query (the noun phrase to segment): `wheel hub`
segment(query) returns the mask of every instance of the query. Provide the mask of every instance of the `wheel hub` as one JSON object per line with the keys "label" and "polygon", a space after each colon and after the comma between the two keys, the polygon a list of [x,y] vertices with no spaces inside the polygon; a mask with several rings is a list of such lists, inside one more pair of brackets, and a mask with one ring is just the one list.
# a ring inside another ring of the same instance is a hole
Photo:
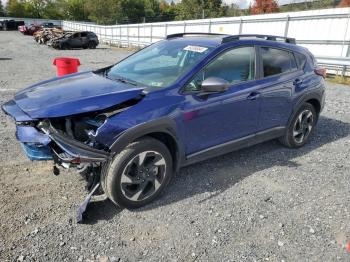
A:
{"label": "wheel hub", "polygon": [[165,177],[166,165],[164,157],[159,153],[155,151],[146,151],[140,153],[131,159],[124,169],[121,178],[121,183],[120,183],[123,195],[128,199],[134,201],[141,201],[152,196],[160,187]]}
{"label": "wheel hub", "polygon": [[301,143],[304,142],[311,132],[313,125],[314,120],[313,113],[309,110],[305,110],[300,113],[300,114],[296,120],[295,125],[294,123],[293,134],[294,139],[297,143]]}

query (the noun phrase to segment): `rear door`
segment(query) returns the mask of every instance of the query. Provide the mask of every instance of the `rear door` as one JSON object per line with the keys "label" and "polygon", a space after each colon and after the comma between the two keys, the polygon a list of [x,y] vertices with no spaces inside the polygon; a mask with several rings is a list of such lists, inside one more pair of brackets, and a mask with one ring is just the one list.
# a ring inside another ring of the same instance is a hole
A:
{"label": "rear door", "polygon": [[82,32],[81,35],[81,46],[79,47],[86,46],[88,45],[88,41],[89,41],[87,32]]}
{"label": "rear door", "polygon": [[70,47],[77,48],[82,46],[81,35],[80,33],[74,33],[71,37],[69,41]]}
{"label": "rear door", "polygon": [[259,46],[259,54],[260,62],[259,60],[260,69],[259,71],[260,79],[258,83],[260,87],[261,101],[261,107],[259,125],[259,131],[270,129],[276,127],[282,127],[286,125],[292,112],[292,96],[296,87],[298,87],[302,82],[303,71],[299,70],[293,53],[289,50],[276,48],[277,47]]}

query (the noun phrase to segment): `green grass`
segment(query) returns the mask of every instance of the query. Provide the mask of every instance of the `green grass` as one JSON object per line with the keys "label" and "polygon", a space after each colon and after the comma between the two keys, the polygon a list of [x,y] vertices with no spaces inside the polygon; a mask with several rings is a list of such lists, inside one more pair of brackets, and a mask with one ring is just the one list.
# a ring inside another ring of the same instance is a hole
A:
{"label": "green grass", "polygon": [[330,82],[341,84],[350,85],[350,77],[344,76],[331,75],[327,75],[327,76],[326,80]]}

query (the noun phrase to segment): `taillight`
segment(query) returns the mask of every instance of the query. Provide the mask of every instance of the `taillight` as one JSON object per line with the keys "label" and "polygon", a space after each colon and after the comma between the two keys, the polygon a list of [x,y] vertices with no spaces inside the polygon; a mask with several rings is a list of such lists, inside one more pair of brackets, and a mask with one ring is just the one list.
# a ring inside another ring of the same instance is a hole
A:
{"label": "taillight", "polygon": [[318,75],[323,76],[321,77],[326,78],[326,73],[327,73],[325,68],[321,67],[316,67],[314,70],[314,72]]}

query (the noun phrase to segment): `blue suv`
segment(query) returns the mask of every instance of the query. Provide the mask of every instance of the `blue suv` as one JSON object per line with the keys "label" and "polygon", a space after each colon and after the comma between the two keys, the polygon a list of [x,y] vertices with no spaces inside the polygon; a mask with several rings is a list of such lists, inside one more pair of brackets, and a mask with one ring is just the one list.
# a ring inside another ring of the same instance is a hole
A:
{"label": "blue suv", "polygon": [[16,135],[31,160],[53,160],[55,175],[62,168],[76,168],[87,179],[90,192],[87,203],[92,194],[107,197],[119,206],[127,208],[138,208],[154,200],[168,184],[172,176],[181,167],[265,141],[278,138],[286,147],[299,148],[308,141],[324,105],[325,97],[324,69],[317,67],[314,56],[306,49],[295,44],[295,39],[268,35],[236,35],[186,33],[172,35],[137,52],[116,64],[96,71],[83,72],[49,80],[31,86],[16,94],[13,99],[2,106],[3,110],[15,119],[17,128]]}

